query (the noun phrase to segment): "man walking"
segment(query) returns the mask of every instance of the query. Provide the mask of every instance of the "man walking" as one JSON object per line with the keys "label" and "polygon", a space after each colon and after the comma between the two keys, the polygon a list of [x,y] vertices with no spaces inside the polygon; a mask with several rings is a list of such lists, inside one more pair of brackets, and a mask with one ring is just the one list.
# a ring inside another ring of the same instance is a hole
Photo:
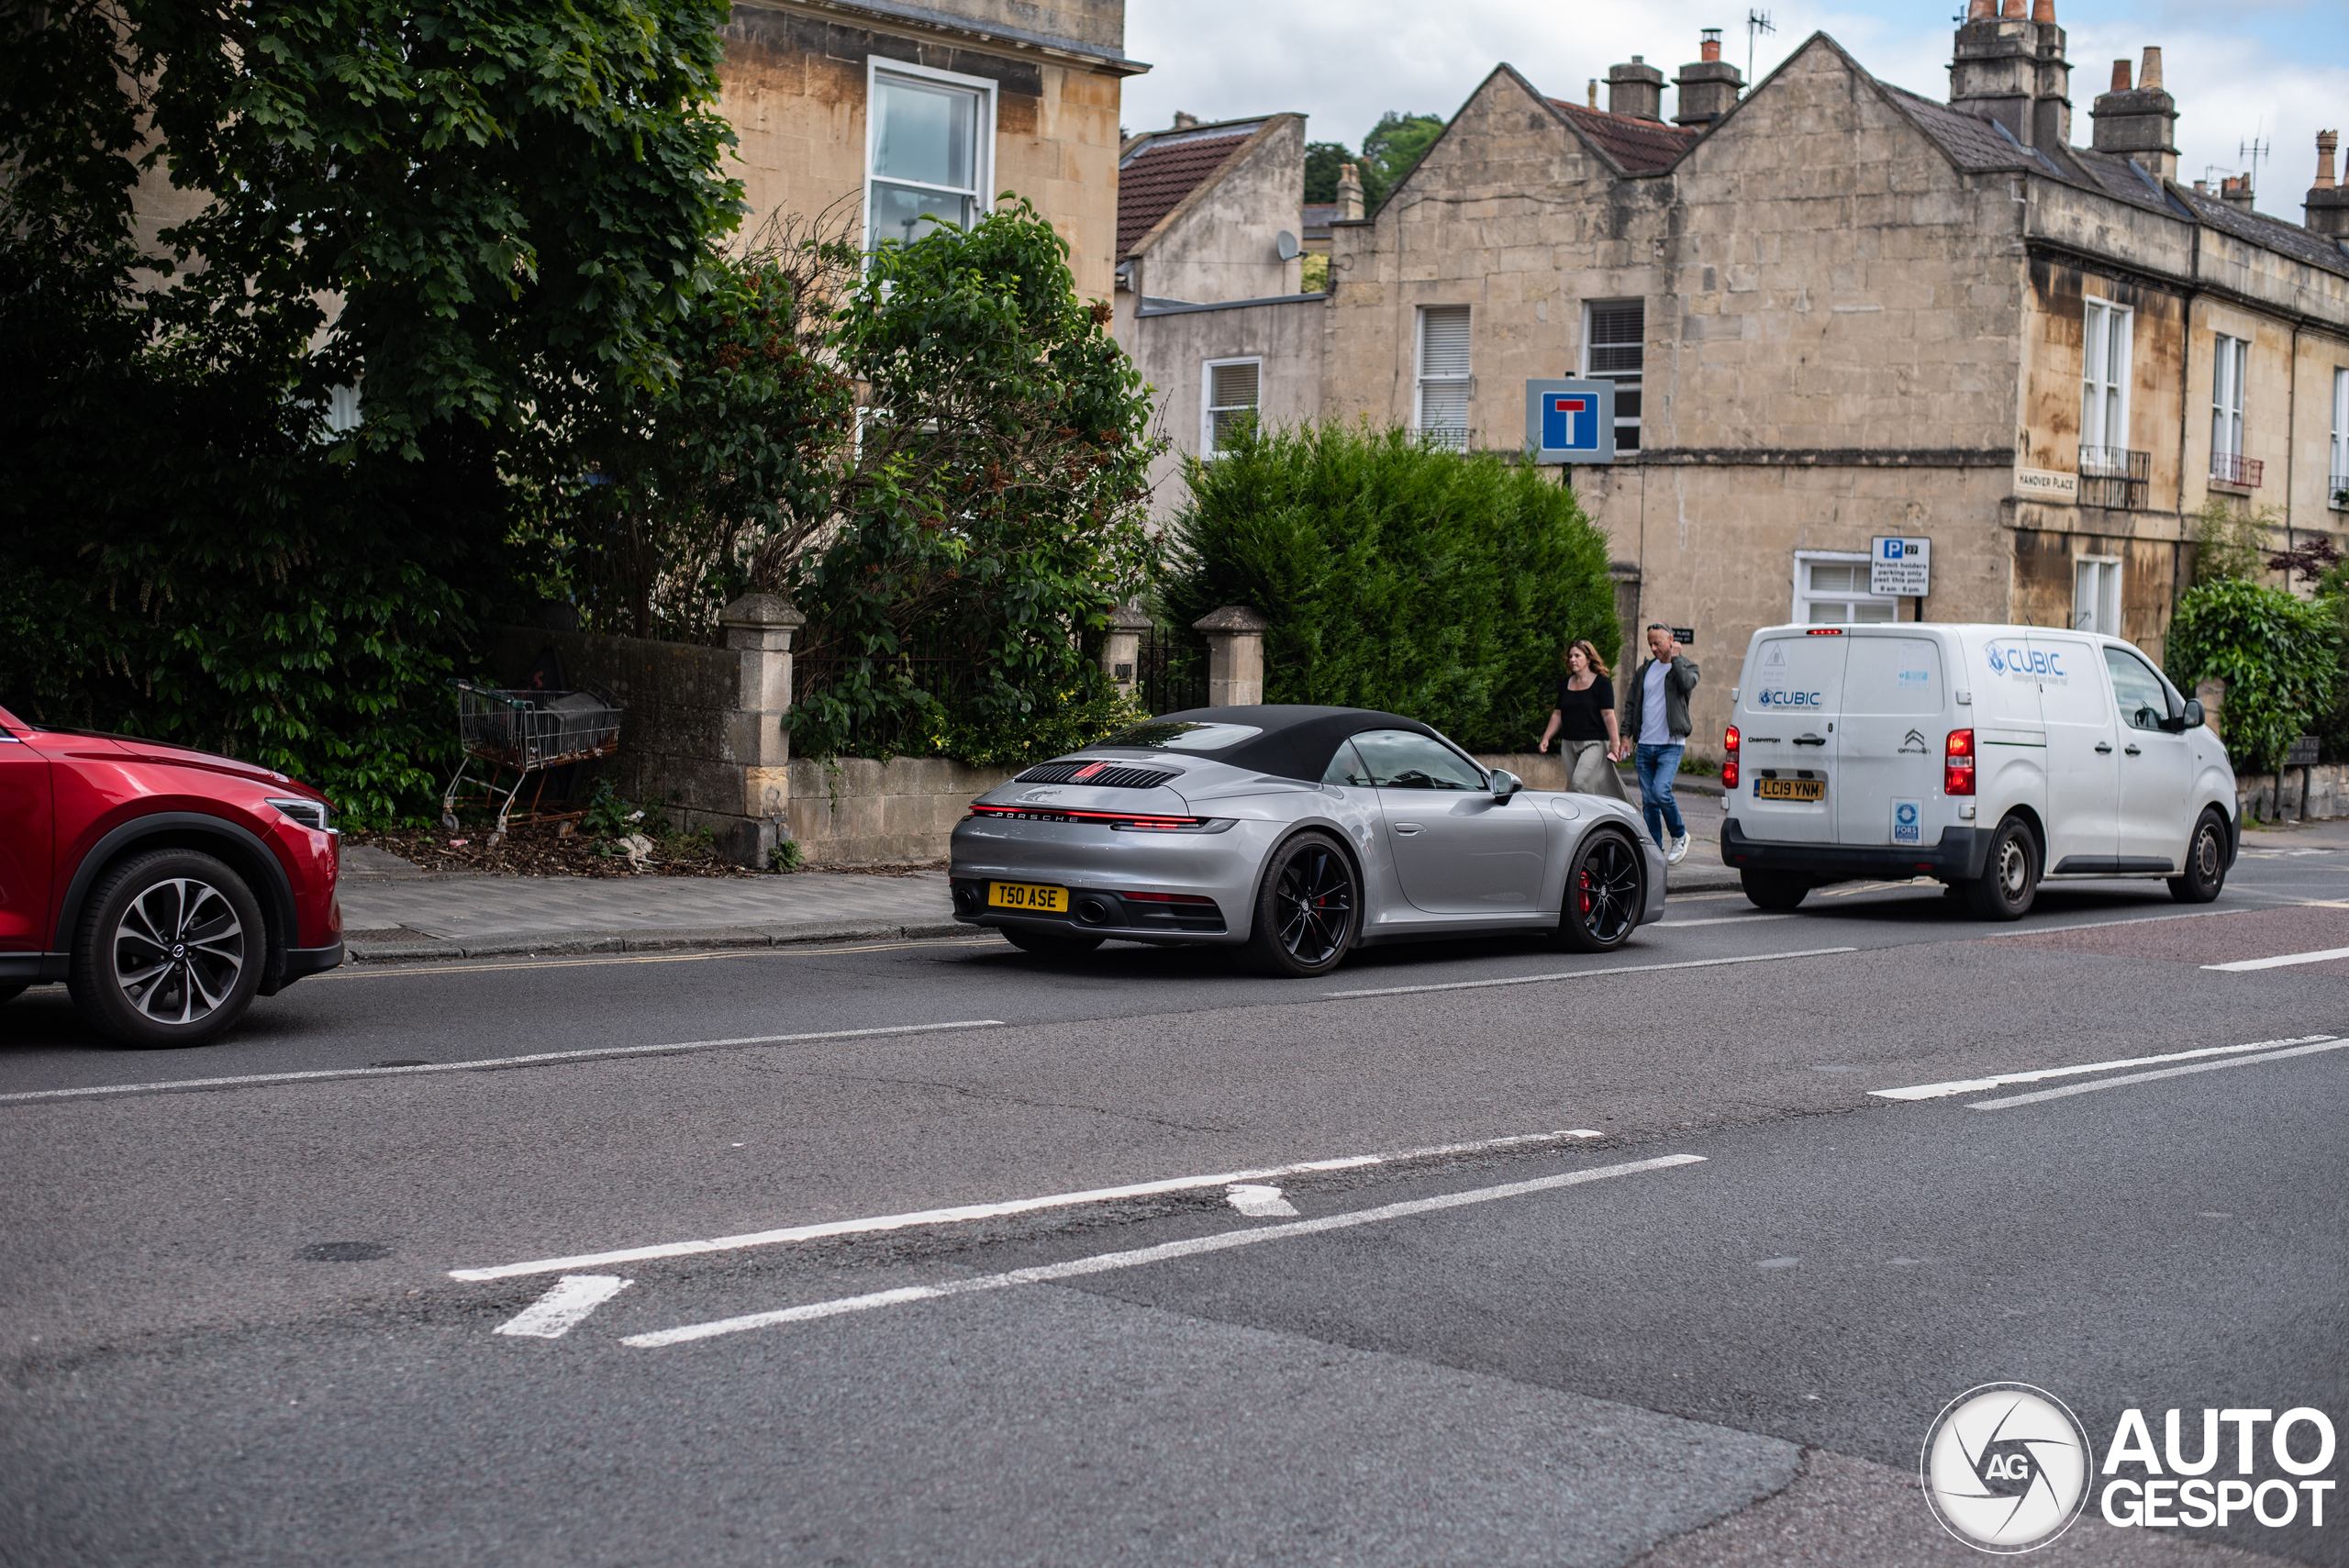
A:
{"label": "man walking", "polygon": [[1621,730],[1636,741],[1636,768],[1646,824],[1651,836],[1665,851],[1667,864],[1679,864],[1689,850],[1689,838],[1674,797],[1673,784],[1691,728],[1687,698],[1701,678],[1698,665],[1681,652],[1672,629],[1659,623],[1645,628],[1651,658],[1628,684]]}

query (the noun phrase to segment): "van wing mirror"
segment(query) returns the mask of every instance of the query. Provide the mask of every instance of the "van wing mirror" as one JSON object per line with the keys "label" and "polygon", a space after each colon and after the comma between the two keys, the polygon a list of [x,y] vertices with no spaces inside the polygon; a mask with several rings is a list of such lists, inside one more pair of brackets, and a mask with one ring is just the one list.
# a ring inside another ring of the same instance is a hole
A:
{"label": "van wing mirror", "polygon": [[1522,781],[1507,770],[1496,769],[1489,773],[1487,782],[1496,803],[1505,803],[1523,788]]}
{"label": "van wing mirror", "polygon": [[2188,698],[2184,701],[2182,714],[2176,727],[2181,731],[2193,729],[2204,724],[2206,717],[2203,706],[2198,698]]}

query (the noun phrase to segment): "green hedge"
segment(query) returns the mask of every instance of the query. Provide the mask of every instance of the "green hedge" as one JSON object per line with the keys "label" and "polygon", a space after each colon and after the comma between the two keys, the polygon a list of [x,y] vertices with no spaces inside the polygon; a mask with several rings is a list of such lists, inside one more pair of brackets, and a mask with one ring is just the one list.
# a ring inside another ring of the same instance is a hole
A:
{"label": "green hedge", "polygon": [[1334,425],[1236,434],[1224,455],[1189,466],[1191,497],[1174,525],[1183,557],[1163,599],[1169,617],[1184,627],[1222,604],[1248,605],[1273,622],[1265,641],[1265,701],[1373,707],[1419,718],[1475,751],[1530,750],[1553,706],[1562,649],[1582,637],[1607,651],[1620,646],[1605,539],[1554,473],[1487,453],[1462,454],[1422,444],[1407,430]]}
{"label": "green hedge", "polygon": [[2342,682],[2341,628],[2331,604],[2301,600],[2289,594],[2235,577],[2221,577],[2198,584],[2183,595],[2167,636],[2167,662],[2172,680],[2189,694],[2198,681],[2215,678],[2228,683],[2221,718],[2226,743],[2239,769],[2272,772],[2292,743],[2331,713]]}

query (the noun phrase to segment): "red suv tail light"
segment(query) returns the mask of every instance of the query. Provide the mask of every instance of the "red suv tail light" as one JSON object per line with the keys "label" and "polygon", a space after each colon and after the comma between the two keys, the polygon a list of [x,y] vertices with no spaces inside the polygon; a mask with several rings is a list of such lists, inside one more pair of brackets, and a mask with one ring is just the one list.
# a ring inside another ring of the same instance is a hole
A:
{"label": "red suv tail light", "polygon": [[1950,731],[1946,740],[1943,794],[1953,796],[1972,796],[1976,791],[1975,733],[1970,728]]}
{"label": "red suv tail light", "polygon": [[1725,755],[1721,775],[1721,784],[1725,791],[1735,791],[1739,786],[1741,735],[1736,727],[1731,726],[1725,729],[1724,741]]}

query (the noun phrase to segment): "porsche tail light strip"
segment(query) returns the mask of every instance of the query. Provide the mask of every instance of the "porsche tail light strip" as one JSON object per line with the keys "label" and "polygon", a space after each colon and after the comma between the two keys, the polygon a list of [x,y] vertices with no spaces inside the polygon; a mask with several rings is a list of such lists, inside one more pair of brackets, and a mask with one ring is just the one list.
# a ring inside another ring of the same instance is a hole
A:
{"label": "porsche tail light strip", "polygon": [[1021,806],[974,805],[970,809],[974,816],[996,818],[1105,825],[1116,829],[1158,831],[1202,831],[1210,828],[1213,818],[1078,809],[1059,809]]}

